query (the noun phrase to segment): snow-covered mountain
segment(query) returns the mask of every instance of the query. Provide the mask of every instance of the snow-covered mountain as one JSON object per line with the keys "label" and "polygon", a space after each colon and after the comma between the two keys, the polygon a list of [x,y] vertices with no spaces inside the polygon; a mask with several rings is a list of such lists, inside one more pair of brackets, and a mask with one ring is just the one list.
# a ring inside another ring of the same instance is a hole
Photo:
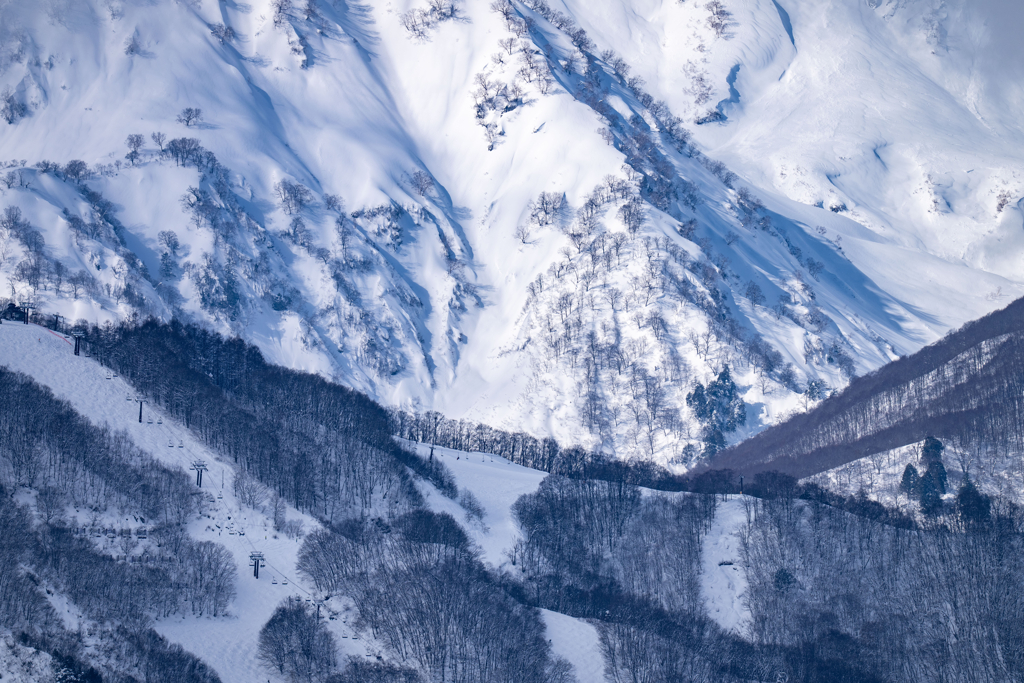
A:
{"label": "snow-covered mountain", "polygon": [[732,442],[805,407],[833,388],[1024,294],[1020,105],[1024,99],[1021,51],[1009,27],[1021,10],[1011,3],[857,0],[516,2],[296,2],[49,0],[0,6],[1,159],[3,181],[0,269],[10,299],[35,301],[39,311],[99,323],[136,314],[189,317],[254,342],[273,362],[322,373],[391,405],[446,414],[619,453],[687,465],[699,452],[702,425],[685,397],[729,367],[746,404],[745,423],[727,436]]}

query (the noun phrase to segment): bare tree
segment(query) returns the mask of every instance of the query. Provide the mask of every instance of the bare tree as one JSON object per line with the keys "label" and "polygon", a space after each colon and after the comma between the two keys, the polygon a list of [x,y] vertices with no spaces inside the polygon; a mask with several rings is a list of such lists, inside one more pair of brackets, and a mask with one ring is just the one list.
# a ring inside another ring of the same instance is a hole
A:
{"label": "bare tree", "polygon": [[169,253],[176,256],[180,245],[178,237],[174,231],[167,231],[158,232],[158,239],[161,244],[166,247]]}
{"label": "bare tree", "polygon": [[162,153],[164,149],[164,144],[166,140],[166,135],[161,132],[152,132],[151,137],[152,141],[157,145]]}
{"label": "bare tree", "polygon": [[434,188],[434,182],[429,174],[422,170],[417,170],[411,177],[413,189],[422,196],[425,196],[427,192]]}
{"label": "bare tree", "polygon": [[236,36],[235,30],[231,27],[219,23],[211,26],[211,33],[222,45],[227,43],[233,41]]}
{"label": "bare tree", "polygon": [[312,194],[307,188],[300,184],[292,182],[286,179],[283,179],[274,185],[275,192],[286,214],[291,215],[298,213],[307,205],[312,201]]}
{"label": "bare tree", "polygon": [[133,166],[140,157],[139,151],[144,144],[144,136],[141,134],[130,134],[126,140],[126,144],[129,148],[129,151],[126,157]]}
{"label": "bare tree", "polygon": [[87,177],[88,173],[88,166],[83,160],[73,160],[64,166],[64,173],[66,177],[74,182],[79,183]]}
{"label": "bare tree", "polygon": [[269,495],[266,487],[253,477],[245,472],[239,472],[234,479],[234,490],[237,497],[242,503],[255,510],[261,510],[263,505],[267,500]]}
{"label": "bare tree", "polygon": [[540,227],[552,225],[564,206],[564,193],[542,192],[535,201],[531,202],[529,206],[531,220]]}
{"label": "bare tree", "polygon": [[711,0],[704,7],[711,13],[707,21],[708,25],[714,32],[716,37],[720,38],[724,36],[729,15],[721,1],[722,0]]}
{"label": "bare tree", "polygon": [[202,110],[198,108],[190,107],[183,109],[177,117],[177,122],[182,123],[188,127],[201,121],[203,117]]}
{"label": "bare tree", "polygon": [[518,40],[513,37],[509,37],[499,40],[499,46],[508,53],[509,56],[513,55],[515,50],[518,45]]}
{"label": "bare tree", "polygon": [[167,151],[175,160],[177,165],[185,165],[191,161],[196,162],[203,149],[198,139],[192,138],[176,138],[167,143]]}
{"label": "bare tree", "polygon": [[292,6],[291,0],[273,0],[271,4],[274,11],[273,19],[274,25],[278,27],[282,26],[286,18],[286,14],[291,10]]}
{"label": "bare tree", "polygon": [[72,292],[74,300],[77,300],[81,291],[88,288],[93,281],[87,272],[83,271],[78,271],[67,278],[67,282]]}
{"label": "bare tree", "polygon": [[520,241],[524,245],[528,243],[530,239],[530,227],[528,223],[522,223],[515,228],[514,237]]}
{"label": "bare tree", "polygon": [[340,196],[332,194],[324,194],[323,198],[325,206],[328,210],[339,212],[343,212],[344,209],[342,200]]}
{"label": "bare tree", "polygon": [[643,202],[639,196],[632,196],[620,209],[618,214],[623,223],[631,235],[635,235],[643,225],[645,221],[645,212],[643,206]]}
{"label": "bare tree", "polygon": [[311,609],[306,607],[300,599],[288,598],[276,610],[260,632],[257,653],[257,658],[269,668],[276,670],[294,683],[308,683],[325,680],[338,663],[334,638],[323,622],[318,619]]}
{"label": "bare tree", "polygon": [[516,13],[515,9],[509,0],[495,0],[490,5],[491,10],[501,15],[505,21],[507,26],[511,28],[513,20],[516,18]]}
{"label": "bare tree", "polygon": [[25,104],[17,100],[12,90],[8,86],[0,94],[0,117],[9,124],[13,124],[18,120],[26,115],[27,111]]}

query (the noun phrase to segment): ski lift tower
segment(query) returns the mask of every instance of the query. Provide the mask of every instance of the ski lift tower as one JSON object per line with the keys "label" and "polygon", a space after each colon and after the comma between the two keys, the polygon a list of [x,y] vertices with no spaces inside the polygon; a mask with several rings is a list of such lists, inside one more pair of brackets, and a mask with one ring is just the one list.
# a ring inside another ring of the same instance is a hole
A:
{"label": "ski lift tower", "polygon": [[32,301],[21,303],[21,307],[24,311],[24,324],[29,324],[30,313],[38,307]]}
{"label": "ski lift tower", "polygon": [[259,577],[259,570],[261,567],[265,567],[265,563],[264,554],[259,551],[254,551],[250,553],[250,564],[254,569],[254,576],[257,580]]}
{"label": "ski lift tower", "polygon": [[189,469],[197,472],[197,484],[201,489],[202,476],[203,472],[208,470],[205,461],[201,460],[195,460],[192,464]]}

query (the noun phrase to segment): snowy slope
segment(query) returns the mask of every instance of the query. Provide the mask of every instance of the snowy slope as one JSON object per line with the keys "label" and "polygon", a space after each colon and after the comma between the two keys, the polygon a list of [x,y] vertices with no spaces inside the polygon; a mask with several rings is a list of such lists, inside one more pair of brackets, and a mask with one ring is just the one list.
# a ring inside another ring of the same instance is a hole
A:
{"label": "snowy slope", "polygon": [[718,504],[714,521],[704,541],[702,562],[701,589],[709,617],[725,629],[744,635],[746,623],[750,621],[750,613],[743,600],[747,582],[742,563],[741,543],[738,533],[747,520],[743,496],[738,496]]}
{"label": "snowy slope", "polygon": [[[255,658],[258,633],[281,601],[290,596],[306,599],[318,599],[294,570],[301,541],[274,532],[273,523],[263,514],[242,505],[233,494],[233,468],[220,460],[181,425],[145,405],[143,423],[138,423],[138,407],[131,386],[119,378],[107,379],[108,370],[85,356],[75,357],[68,339],[35,325],[0,324],[0,364],[28,375],[72,404],[76,410],[96,424],[127,432],[134,444],[169,466],[186,470],[195,459],[203,459],[209,466],[202,485],[212,495],[203,515],[190,522],[188,530],[193,539],[218,542],[231,552],[238,567],[237,594],[225,618],[179,616],[156,620],[155,629],[172,641],[178,643],[213,667],[223,682],[265,680],[268,673]],[[335,634],[341,656],[377,654],[380,648],[371,640],[360,635],[348,625],[347,604],[342,597],[327,604],[328,609],[339,616],[328,623]],[[249,567],[249,553],[255,550],[265,553],[266,565],[257,581]],[[287,519],[302,521],[307,533],[319,525],[312,519],[289,507]]]}
{"label": "snowy slope", "polygon": [[[469,536],[482,552],[482,559],[493,568],[499,568],[508,563],[506,552],[512,548],[519,536],[518,528],[511,510],[512,506],[519,497],[535,492],[547,473],[517,465],[501,457],[483,453],[468,453],[437,447],[433,453],[452,473],[461,492],[468,492],[481,508],[482,516],[471,514],[465,506],[442,496],[430,484],[419,482],[431,507],[437,511],[450,513],[464,525]],[[429,457],[430,447],[422,444],[406,443],[424,457]]]}
{"label": "snowy slope", "polygon": [[[1020,72],[996,68],[997,28],[1014,8],[969,8],[930,0],[890,3],[729,0],[723,36],[716,38],[703,5],[662,0],[549,3],[576,24],[518,3],[515,15],[533,22],[507,54],[498,41],[511,37],[510,26],[484,3],[467,3],[416,38],[402,23],[418,2],[295,4],[280,14],[268,2],[10,2],[0,8],[0,90],[7,85],[27,116],[0,126],[0,150],[13,177],[0,205],[18,207],[46,244],[33,252],[23,230],[0,230],[0,269],[13,299],[35,298],[42,310],[97,323],[132,313],[190,316],[256,343],[274,362],[323,373],[390,404],[459,417],[684,466],[700,431],[684,401],[688,390],[729,362],[750,408],[742,437],[804,406],[795,392],[815,377],[836,388],[847,380],[835,358],[849,357],[857,373],[872,369],[1021,294],[1020,125],[1000,112],[1020,98]],[[747,340],[761,336],[794,371],[757,372],[744,345],[719,330],[705,351],[693,340],[722,322],[724,315]],[[627,201],[602,185],[609,175],[644,198],[645,225],[612,254],[610,243],[627,232],[618,212]],[[148,137],[194,137],[216,156],[181,168]],[[26,260],[89,275],[82,292],[16,270]],[[541,192],[565,197],[561,212],[517,238]],[[94,172],[81,185],[34,164],[84,159]],[[681,118],[697,143],[692,149],[667,138],[666,116],[647,93]],[[309,188],[309,202],[287,212],[274,186],[283,180]],[[601,197],[593,229],[575,242],[587,197]],[[137,164],[126,168],[124,138],[135,132],[147,136]],[[188,127],[174,121],[182,107],[201,107],[204,120]],[[647,376],[662,388],[656,401],[635,392]],[[593,42],[580,53],[569,34],[578,24]],[[693,124],[711,108],[726,116],[717,123]],[[174,230],[181,246],[171,250],[158,234]],[[236,32],[222,43],[210,30],[219,24]]]}
{"label": "snowy slope", "polygon": [[[272,675],[255,660],[257,634],[280,602],[290,596],[306,600],[319,598],[294,570],[301,541],[277,535],[266,515],[243,506],[233,495],[233,470],[178,423],[146,405],[142,423],[138,423],[138,406],[131,386],[88,357],[74,357],[69,339],[37,325],[0,324],[0,365],[30,375],[96,424],[127,432],[134,443],[167,465],[187,469],[195,459],[204,459],[210,468],[204,476],[204,487],[212,492],[205,514],[188,525],[193,538],[218,542],[231,551],[239,570],[236,597],[226,618],[179,616],[157,620],[156,630],[212,665],[224,682],[257,680]],[[428,495],[432,506],[457,515],[491,566],[498,567],[507,562],[504,553],[514,543],[517,532],[510,508],[519,496],[535,491],[546,473],[524,468],[488,454],[459,452],[438,448],[435,453],[453,472],[460,488],[473,494],[483,507],[483,519],[467,516],[463,508],[433,491]],[[565,657],[576,669],[580,682],[602,680],[603,666],[596,629],[584,621],[545,611],[544,618],[555,654]],[[338,644],[340,657],[381,655],[380,645],[348,624],[355,616],[351,602],[337,596],[325,605],[336,618],[329,622]],[[18,647],[1,645],[0,662],[10,663],[5,674],[46,668],[48,661],[31,663],[19,660]],[[250,551],[264,551],[267,562],[257,581],[248,566]],[[317,522],[289,507],[287,518],[302,521],[307,532],[317,527]]]}

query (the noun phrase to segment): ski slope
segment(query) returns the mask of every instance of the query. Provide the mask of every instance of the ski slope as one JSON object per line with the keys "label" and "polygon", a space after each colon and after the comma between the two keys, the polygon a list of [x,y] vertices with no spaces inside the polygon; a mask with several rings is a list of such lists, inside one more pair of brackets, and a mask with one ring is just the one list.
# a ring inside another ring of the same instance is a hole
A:
{"label": "ski slope", "polygon": [[[460,502],[446,498],[427,482],[418,482],[421,491],[425,493],[429,504],[435,511],[448,513],[462,523],[473,542],[478,546],[486,563],[497,570],[509,563],[506,554],[519,538],[518,527],[513,515],[512,506],[519,497],[535,492],[547,473],[515,464],[499,456],[485,453],[469,453],[435,446],[434,454],[452,473],[461,492],[469,492],[482,509],[482,517],[473,516]],[[406,446],[414,448],[421,457],[428,458],[431,450],[429,445],[404,442]]]}
{"label": "ski slope", "polygon": [[[233,493],[233,468],[195,439],[189,430],[147,404],[143,406],[143,423],[138,423],[138,407],[132,387],[120,377],[110,377],[107,369],[86,356],[73,356],[73,346],[67,338],[40,326],[6,323],[0,325],[0,364],[29,376],[72,404],[75,410],[95,424],[126,432],[134,444],[171,468],[187,471],[194,460],[203,459],[209,467],[203,478],[203,488],[211,494],[204,513],[189,523],[188,532],[194,539],[215,541],[231,552],[238,568],[237,593],[227,616],[221,618],[181,616],[155,620],[155,630],[195,654],[216,670],[223,683],[243,682],[273,678],[255,659],[258,633],[279,603],[287,598],[318,599],[312,588],[302,581],[295,568],[302,539],[290,539],[274,531],[272,522],[264,514],[242,506]],[[372,640],[353,630],[350,605],[342,598],[330,601],[325,608],[338,615],[327,623],[336,637],[340,656],[378,654],[380,649]],[[267,563],[258,580],[253,577],[249,557],[251,551],[263,551]],[[286,518],[302,521],[307,532],[319,527],[316,521],[289,507]],[[122,525],[125,520],[111,520],[112,525]]]}
{"label": "ski slope", "polygon": [[[276,533],[268,516],[243,506],[233,495],[233,468],[195,439],[189,430],[147,404],[143,406],[143,422],[139,424],[137,396],[129,384],[86,356],[73,356],[73,341],[42,326],[7,322],[0,324],[0,364],[27,375],[48,388],[95,424],[126,432],[134,444],[167,465],[185,470],[198,458],[209,465],[202,484],[212,495],[203,515],[189,523],[188,531],[194,539],[218,542],[231,552],[238,567],[237,595],[224,618],[177,616],[156,620],[155,628],[164,636],[205,660],[226,683],[278,678],[255,659],[258,634],[278,604],[287,598],[320,599],[294,570],[301,541]],[[485,510],[482,521],[468,516],[463,508],[423,483],[433,508],[451,513],[463,524],[487,563],[496,568],[507,562],[504,553],[515,541],[517,532],[510,508],[519,496],[535,491],[546,473],[522,467],[488,454],[464,453],[438,448],[434,454],[452,470],[460,488],[473,493]],[[554,651],[575,665],[580,682],[603,680],[603,666],[595,628],[586,622],[546,611],[544,616]],[[342,662],[346,656],[373,657],[384,654],[379,644],[354,628],[355,606],[343,596],[332,598],[325,606],[332,619],[327,623],[335,636]],[[263,551],[267,562],[256,581],[249,566],[249,552]],[[287,519],[303,521],[306,533],[318,527],[318,522],[289,507]],[[13,667],[44,666],[48,663],[16,664],[16,647],[0,654]],[[59,613],[74,621],[74,606],[60,602]],[[426,456],[429,447],[418,446]]]}
{"label": "ski slope", "polygon": [[702,562],[701,591],[708,615],[724,629],[744,635],[746,625],[750,619],[750,613],[744,602],[744,594],[747,584],[745,573],[743,569],[740,530],[747,521],[744,496],[735,496],[728,500],[718,503],[713,523],[704,541]]}

